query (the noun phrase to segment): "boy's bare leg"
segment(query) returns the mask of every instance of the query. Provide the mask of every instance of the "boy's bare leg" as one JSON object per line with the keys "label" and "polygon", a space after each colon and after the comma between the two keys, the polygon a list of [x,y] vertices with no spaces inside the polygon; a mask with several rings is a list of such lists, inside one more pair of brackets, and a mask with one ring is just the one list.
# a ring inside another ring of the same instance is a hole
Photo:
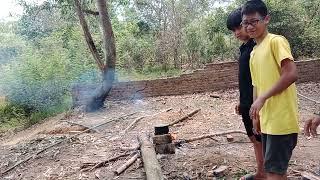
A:
{"label": "boy's bare leg", "polygon": [[282,175],[273,173],[267,173],[267,180],[287,180],[287,174]]}
{"label": "boy's bare leg", "polygon": [[251,141],[253,144],[255,155],[256,160],[257,164],[257,171],[255,175],[255,178],[260,179],[265,179],[266,177],[266,173],[265,175],[263,163],[264,161],[263,156],[262,143],[257,141],[255,137],[256,136],[252,136],[250,137],[249,137]]}

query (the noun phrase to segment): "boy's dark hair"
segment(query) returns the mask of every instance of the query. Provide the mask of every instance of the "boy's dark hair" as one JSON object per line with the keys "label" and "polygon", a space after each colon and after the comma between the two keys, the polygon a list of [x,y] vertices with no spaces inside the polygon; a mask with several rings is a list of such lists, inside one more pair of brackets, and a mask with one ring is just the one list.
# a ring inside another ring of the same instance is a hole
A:
{"label": "boy's dark hair", "polygon": [[268,10],[266,4],[261,0],[248,0],[243,6],[242,11],[242,15],[247,15],[256,13],[260,14],[263,18],[264,17],[268,15]]}
{"label": "boy's dark hair", "polygon": [[232,31],[235,29],[240,26],[242,20],[241,9],[242,8],[239,8],[235,10],[230,13],[227,19],[227,28]]}

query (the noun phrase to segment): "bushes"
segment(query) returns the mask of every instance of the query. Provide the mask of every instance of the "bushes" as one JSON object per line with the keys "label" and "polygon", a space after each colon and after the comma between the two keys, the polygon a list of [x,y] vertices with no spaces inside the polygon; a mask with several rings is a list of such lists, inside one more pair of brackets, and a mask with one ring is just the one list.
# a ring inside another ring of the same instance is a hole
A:
{"label": "bushes", "polygon": [[[98,79],[95,70],[94,62],[90,62],[89,55],[82,41],[82,37],[68,36],[69,40],[61,37],[66,35],[64,29],[51,34],[51,36],[44,38],[37,42],[37,47],[32,44],[26,44],[21,54],[17,56],[9,63],[0,65],[1,72],[0,77],[0,87],[6,98],[8,105],[2,106],[1,113],[4,117],[0,123],[3,126],[13,126],[16,124],[23,124],[23,126],[33,124],[40,120],[57,113],[62,112],[71,106],[70,93],[69,91],[73,83],[80,82],[97,81]],[[78,47],[68,49],[67,46]],[[7,113],[12,110],[12,113]],[[78,32],[72,32],[75,34]]]}
{"label": "bushes", "polygon": [[27,114],[24,109],[24,108],[16,106],[6,104],[2,103],[1,105],[0,103],[0,133],[7,130],[12,128],[15,127],[15,128],[20,127],[24,127],[27,123],[28,125],[27,118]]}
{"label": "bushes", "polygon": [[1,83],[8,101],[13,104],[24,107],[29,111],[44,111],[50,107],[59,105],[63,101],[65,93],[67,92],[69,82],[68,81],[67,70],[64,62],[66,58],[63,51],[59,51],[62,49],[56,49],[49,52],[40,54],[36,49],[29,48],[20,56],[16,62],[6,65],[3,69],[3,74],[4,78],[1,79]]}

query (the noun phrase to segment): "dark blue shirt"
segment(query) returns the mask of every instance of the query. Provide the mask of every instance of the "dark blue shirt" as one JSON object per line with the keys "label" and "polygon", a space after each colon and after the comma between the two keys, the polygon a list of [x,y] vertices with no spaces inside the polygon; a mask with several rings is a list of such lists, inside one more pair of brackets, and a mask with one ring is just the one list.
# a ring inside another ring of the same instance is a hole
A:
{"label": "dark blue shirt", "polygon": [[238,65],[239,63],[239,75],[238,73],[239,81],[240,101],[240,107],[246,108],[250,108],[253,102],[253,89],[251,76],[250,69],[250,63],[249,65],[250,58],[250,54],[253,48],[256,44],[253,40],[254,39],[250,39],[247,43],[241,45],[240,48],[240,55]]}

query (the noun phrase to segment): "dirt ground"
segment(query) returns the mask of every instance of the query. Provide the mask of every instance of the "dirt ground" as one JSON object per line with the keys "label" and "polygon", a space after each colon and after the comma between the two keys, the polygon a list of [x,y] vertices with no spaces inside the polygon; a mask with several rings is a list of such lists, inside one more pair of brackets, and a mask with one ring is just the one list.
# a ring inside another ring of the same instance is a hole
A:
{"label": "dirt ground", "polygon": [[[120,101],[106,101],[106,108],[98,112],[85,114],[79,112],[67,113],[48,119],[42,123],[20,132],[3,134],[0,137],[0,173],[4,171],[19,161],[56,142],[65,139],[66,141],[45,151],[16,167],[6,174],[2,174],[0,179],[115,179],[146,179],[142,161],[139,159],[123,173],[118,176],[114,175],[114,170],[124,163],[130,156],[106,164],[102,167],[88,171],[83,167],[87,163],[97,163],[123,153],[123,147],[132,147],[138,143],[137,138],[138,133],[153,133],[154,125],[171,122],[199,108],[202,110],[192,117],[170,128],[170,133],[175,134],[177,139],[184,139],[206,134],[231,130],[244,130],[240,116],[233,112],[238,99],[238,90],[226,90],[214,92],[177,96],[168,96]],[[169,155],[157,155],[164,175],[166,179],[214,179],[209,175],[210,170],[216,166],[227,165],[228,169],[225,174],[217,179],[236,179],[247,173],[255,171],[255,164],[253,148],[245,134],[233,134],[234,142],[228,142],[225,136],[218,136],[211,139],[206,139],[184,144],[176,149],[176,153]],[[308,139],[299,133],[299,141],[291,160],[288,172],[290,179],[300,179],[299,172],[306,171],[319,173],[320,163],[320,138]],[[310,117],[316,108],[315,104],[299,97],[300,119],[301,129],[305,120]],[[298,92],[319,101],[320,84],[312,83],[298,84]],[[101,127],[95,128],[96,132],[85,133],[70,139],[67,138],[85,129],[84,128],[64,121],[73,121],[91,127],[113,119],[118,119]],[[147,116],[142,119],[131,129],[126,133],[122,133],[131,122],[140,116]],[[221,98],[215,98],[211,96],[216,94]],[[168,112],[163,111],[169,108],[173,109]]]}

